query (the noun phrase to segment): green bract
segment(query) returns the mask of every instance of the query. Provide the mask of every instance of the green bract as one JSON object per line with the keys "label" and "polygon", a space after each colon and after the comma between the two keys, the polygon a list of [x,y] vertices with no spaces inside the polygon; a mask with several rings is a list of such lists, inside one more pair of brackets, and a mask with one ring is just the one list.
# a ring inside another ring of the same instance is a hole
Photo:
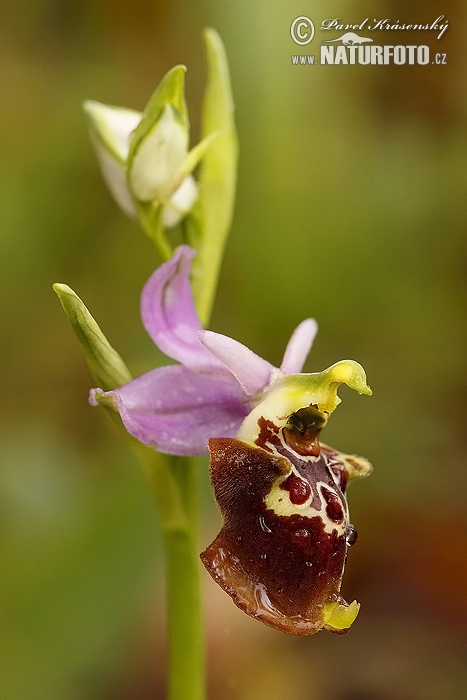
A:
{"label": "green bract", "polygon": [[59,298],[84,353],[91,372],[96,381],[102,386],[106,386],[109,390],[129,382],[132,378],[130,373],[121,357],[110,344],[97,323],[82,301],[68,285],[56,283],[53,288]]}
{"label": "green bract", "polygon": [[222,41],[214,29],[206,29],[204,33],[208,76],[203,105],[202,124],[202,135],[204,139],[210,134],[217,134],[215,141],[206,153],[201,165],[199,177],[200,188],[199,197],[187,219],[187,242],[198,251],[193,266],[191,281],[200,319],[203,324],[207,324],[210,316],[222,257],[233,214],[236,187],[238,152],[238,142],[234,119],[234,106],[226,53]]}

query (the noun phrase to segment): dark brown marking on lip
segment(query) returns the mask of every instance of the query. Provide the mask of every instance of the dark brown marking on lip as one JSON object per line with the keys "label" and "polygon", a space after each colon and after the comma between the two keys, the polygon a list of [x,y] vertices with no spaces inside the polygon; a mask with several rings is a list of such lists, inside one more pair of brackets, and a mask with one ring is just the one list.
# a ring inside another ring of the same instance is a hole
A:
{"label": "dark brown marking on lip", "polygon": [[310,485],[313,495],[310,506],[317,511],[322,510],[322,502],[319,494],[318,483],[322,483],[328,486],[331,490],[336,491],[339,498],[345,503],[345,497],[338,487],[329,467],[327,454],[324,448],[321,452],[319,457],[311,461],[302,457],[291,450],[290,446],[280,443],[276,448],[278,453],[287,459],[297,470],[302,478],[304,478]]}
{"label": "dark brown marking on lip", "polygon": [[289,492],[290,501],[295,505],[301,505],[306,502],[311,494],[311,488],[308,482],[301,478],[291,474],[280,484],[280,488]]}
{"label": "dark brown marking on lip", "polygon": [[343,493],[345,493],[348,480],[348,470],[346,466],[339,458],[339,452],[326,445],[321,445],[322,450],[326,453],[329,468],[337,479],[339,485]]}
{"label": "dark brown marking on lip", "polygon": [[260,431],[258,436],[254,441],[256,445],[271,452],[271,448],[267,446],[268,441],[272,445],[281,444],[278,436],[279,428],[275,425],[273,421],[266,419],[261,416],[258,420],[258,424]]}
{"label": "dark brown marking on lip", "polygon": [[335,492],[328,489],[324,486],[321,487],[321,492],[326,502],[326,513],[329,519],[334,522],[338,524],[342,523],[344,519],[344,514],[342,506],[340,500]]}

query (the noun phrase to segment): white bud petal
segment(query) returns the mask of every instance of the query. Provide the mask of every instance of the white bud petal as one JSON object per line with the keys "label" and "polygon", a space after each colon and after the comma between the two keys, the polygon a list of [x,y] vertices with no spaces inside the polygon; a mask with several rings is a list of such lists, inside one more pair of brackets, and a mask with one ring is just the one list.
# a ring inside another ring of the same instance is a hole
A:
{"label": "white bud petal", "polygon": [[184,216],[189,212],[198,196],[198,191],[196,183],[192,176],[188,176],[174,194],[167,205],[164,207],[163,216],[163,226],[168,229],[172,228],[179,223]]}
{"label": "white bud petal", "polygon": [[167,200],[173,193],[177,185],[177,176],[187,156],[188,136],[186,130],[182,128],[175,118],[173,107],[168,103],[155,127],[144,139],[131,164],[130,180],[131,188],[136,198],[142,201],[149,201],[155,199],[162,201]]}
{"label": "white bud petal", "polygon": [[141,113],[133,110],[105,105],[101,103],[89,100],[84,103],[84,109],[89,119],[91,130],[106,149],[116,158],[125,161],[128,155],[131,132],[135,129],[141,119]]}
{"label": "white bud petal", "polygon": [[112,157],[108,151],[100,144],[95,136],[90,136],[92,141],[97,155],[102,175],[112,195],[117,203],[126,214],[132,218],[136,218],[136,212],[133,200],[127,184],[125,165]]}
{"label": "white bud petal", "polygon": [[136,214],[132,198],[126,182],[126,160],[129,150],[130,133],[135,129],[141,118],[141,113],[135,111],[122,108],[108,106],[94,101],[88,101],[84,103],[84,108],[89,120],[91,141],[95,149],[103,177],[111,193],[124,212],[133,218]]}

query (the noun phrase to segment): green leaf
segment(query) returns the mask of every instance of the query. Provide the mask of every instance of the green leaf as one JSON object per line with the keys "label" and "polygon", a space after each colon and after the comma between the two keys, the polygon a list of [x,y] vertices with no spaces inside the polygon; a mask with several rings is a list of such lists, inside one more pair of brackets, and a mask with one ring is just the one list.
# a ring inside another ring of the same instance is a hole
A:
{"label": "green leaf", "polygon": [[98,386],[106,391],[113,389],[129,382],[132,378],[130,373],[122,359],[109,343],[96,322],[82,301],[68,285],[56,283],[53,287],[71,324],[75,334],[84,352],[88,366]]}
{"label": "green leaf", "polygon": [[236,185],[238,150],[237,136],[233,116],[234,110],[227,59],[223,43],[215,30],[209,27],[204,34],[206,50],[208,77],[203,106],[202,129],[202,138],[204,139],[218,132],[203,157],[200,168],[199,185],[199,198],[191,213],[186,220],[187,240],[197,251],[192,270],[192,283],[194,296],[201,321],[205,326],[209,319],[215,294],[224,249],[232,218]]}

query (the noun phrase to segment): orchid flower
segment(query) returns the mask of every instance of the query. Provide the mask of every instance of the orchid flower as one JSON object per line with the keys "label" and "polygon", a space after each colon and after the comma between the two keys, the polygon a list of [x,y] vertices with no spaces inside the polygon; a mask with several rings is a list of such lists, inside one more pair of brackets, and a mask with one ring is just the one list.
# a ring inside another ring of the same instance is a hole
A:
{"label": "orchid flower", "polygon": [[194,251],[185,244],[151,276],[143,291],[141,308],[144,327],[159,348],[179,364],[155,369],[113,391],[91,390],[91,404],[113,402],[128,432],[143,443],[173,455],[201,455],[210,451],[212,484],[225,524],[215,541],[201,554],[202,561],[214,579],[244,612],[280,630],[300,635],[312,634],[323,628],[344,634],[356,618],[360,605],[355,601],[349,605],[339,594],[348,547],[356,540],[356,529],[350,524],[345,491],[348,480],[369,474],[372,468],[366,460],[337,451],[320,443],[317,437],[340,401],[336,391],[343,382],[361,393],[371,394],[362,367],[353,361],[339,362],[321,373],[300,374],[317,329],[314,319],[306,319],[296,328],[287,346],[280,368],[275,367],[235,340],[201,328],[191,293],[189,275]]}
{"label": "orchid flower", "polygon": [[95,405],[102,393],[113,399],[128,432],[143,443],[165,453],[180,455],[202,455],[208,453],[208,439],[212,437],[232,437],[236,435],[245,418],[260,401],[264,391],[277,379],[301,370],[317,330],[316,322],[312,319],[304,320],[294,332],[287,346],[280,369],[276,368],[240,343],[223,335],[202,329],[194,304],[189,279],[190,267],[196,251],[185,245],[179,247],[173,257],[155,271],[143,289],[141,304],[142,319],[146,330],[155,343],[165,354],[181,363],[152,370],[113,391],[103,392],[99,389],[91,390],[91,402]]}

